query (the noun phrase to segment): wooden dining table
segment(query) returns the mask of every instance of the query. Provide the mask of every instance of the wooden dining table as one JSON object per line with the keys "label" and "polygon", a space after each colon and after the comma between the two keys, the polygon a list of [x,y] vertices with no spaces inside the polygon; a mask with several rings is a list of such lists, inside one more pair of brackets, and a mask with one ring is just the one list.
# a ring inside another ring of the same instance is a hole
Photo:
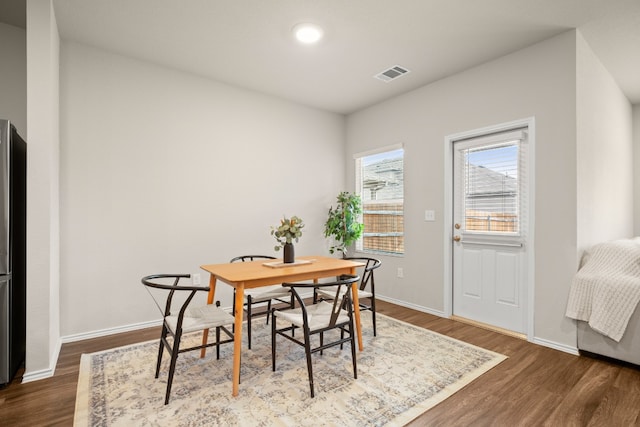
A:
{"label": "wooden dining table", "polygon": [[[307,257],[297,257],[293,264],[285,264],[280,260],[259,260],[248,262],[202,265],[201,268],[210,274],[208,299],[207,303],[212,304],[214,300],[217,282],[220,281],[234,287],[236,292],[235,305],[233,377],[232,395],[237,396],[239,391],[240,365],[242,346],[242,333],[244,294],[245,289],[252,289],[276,284],[315,280],[327,277],[335,277],[345,274],[356,275],[358,267],[364,266],[363,262],[320,256],[309,256]],[[358,282],[352,284],[352,294],[359,351],[363,351],[358,293]],[[203,335],[203,345],[208,340],[208,330],[204,330]],[[206,349],[202,348],[201,357],[205,357]]]}

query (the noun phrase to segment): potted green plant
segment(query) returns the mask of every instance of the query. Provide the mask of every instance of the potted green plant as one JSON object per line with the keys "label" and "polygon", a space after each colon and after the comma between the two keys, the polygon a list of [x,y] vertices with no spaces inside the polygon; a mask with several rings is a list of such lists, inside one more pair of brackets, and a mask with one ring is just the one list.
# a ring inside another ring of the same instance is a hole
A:
{"label": "potted green plant", "polygon": [[325,226],[325,237],[333,239],[334,244],[329,249],[330,253],[341,252],[344,258],[347,253],[347,248],[358,240],[362,234],[364,224],[359,221],[359,216],[362,212],[362,208],[361,199],[359,195],[347,192],[341,192],[337,197],[337,207],[331,206],[328,213],[328,217]]}
{"label": "potted green plant", "polygon": [[296,216],[292,216],[291,218],[284,217],[281,221],[280,225],[271,227],[271,235],[273,235],[278,243],[274,248],[278,252],[282,246],[283,249],[283,259],[284,263],[293,263],[295,258],[294,253],[293,241],[298,242],[302,234],[302,228],[304,228],[303,220]]}

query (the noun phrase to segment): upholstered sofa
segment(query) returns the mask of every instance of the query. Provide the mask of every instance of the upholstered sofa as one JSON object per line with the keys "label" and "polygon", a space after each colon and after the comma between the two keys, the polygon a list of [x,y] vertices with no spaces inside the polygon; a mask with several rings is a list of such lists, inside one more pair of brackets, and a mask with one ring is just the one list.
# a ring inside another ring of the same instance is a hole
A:
{"label": "upholstered sofa", "polygon": [[597,354],[640,365],[640,311],[637,307],[628,323],[627,328],[619,343],[591,329],[587,322],[582,321],[578,321],[578,333],[577,342],[579,350]]}

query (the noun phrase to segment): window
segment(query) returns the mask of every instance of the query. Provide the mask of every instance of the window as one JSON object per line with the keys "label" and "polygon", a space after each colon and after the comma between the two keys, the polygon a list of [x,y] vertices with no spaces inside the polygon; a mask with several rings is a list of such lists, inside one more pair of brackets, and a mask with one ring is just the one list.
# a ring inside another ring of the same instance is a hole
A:
{"label": "window", "polygon": [[364,226],[363,235],[356,246],[357,250],[365,252],[400,255],[404,253],[404,219],[403,214],[404,182],[404,169],[403,165],[404,151],[401,146],[393,146],[378,151],[355,155],[356,181],[356,192],[361,196],[363,212],[363,220]]}
{"label": "window", "polygon": [[506,235],[518,235],[521,231],[521,190],[523,174],[522,166],[525,158],[524,132],[519,131],[496,135],[489,138],[479,138],[469,142],[469,147],[462,149],[460,159],[462,163],[460,171],[464,174],[461,181],[464,186],[463,200],[464,208],[464,230],[471,232],[477,232]]}

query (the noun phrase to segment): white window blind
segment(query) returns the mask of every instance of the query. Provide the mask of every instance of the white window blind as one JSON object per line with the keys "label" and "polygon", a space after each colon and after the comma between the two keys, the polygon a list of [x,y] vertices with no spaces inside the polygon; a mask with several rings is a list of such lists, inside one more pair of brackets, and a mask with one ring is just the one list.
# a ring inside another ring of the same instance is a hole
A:
{"label": "white window blind", "polygon": [[463,203],[464,221],[464,230],[468,232],[519,235],[523,233],[522,224],[526,224],[523,214],[526,201],[523,197],[526,183],[526,168],[527,160],[526,133],[522,130],[516,130],[471,139],[462,143],[459,170],[463,175],[460,182],[464,183]]}

